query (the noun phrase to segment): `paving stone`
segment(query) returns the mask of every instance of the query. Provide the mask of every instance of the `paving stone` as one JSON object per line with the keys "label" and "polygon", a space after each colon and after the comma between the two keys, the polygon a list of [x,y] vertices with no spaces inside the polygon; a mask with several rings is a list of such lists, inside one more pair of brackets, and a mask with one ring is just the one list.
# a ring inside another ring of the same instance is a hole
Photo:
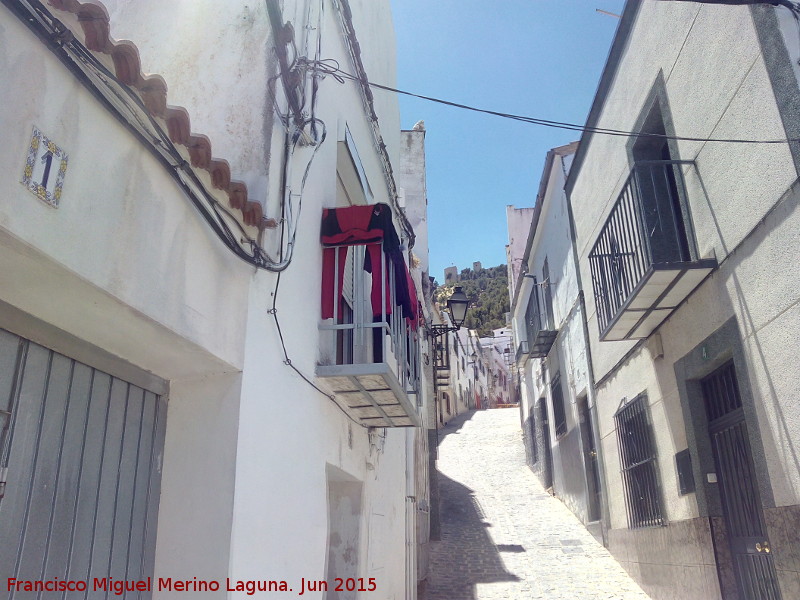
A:
{"label": "paving stone", "polygon": [[431,543],[429,574],[419,600],[650,600],[647,596],[607,551],[560,501],[546,493],[526,465],[518,412],[512,408],[472,412],[453,420],[440,433],[438,466],[443,539]]}

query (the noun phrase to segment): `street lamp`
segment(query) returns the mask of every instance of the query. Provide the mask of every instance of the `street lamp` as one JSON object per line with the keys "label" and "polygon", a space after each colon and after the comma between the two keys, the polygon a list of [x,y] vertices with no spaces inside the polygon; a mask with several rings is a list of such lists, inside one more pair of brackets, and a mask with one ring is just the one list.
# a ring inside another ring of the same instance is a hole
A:
{"label": "street lamp", "polygon": [[466,317],[468,305],[468,299],[461,286],[456,286],[453,293],[447,301],[447,310],[450,316],[456,330],[460,329]]}
{"label": "street lamp", "polygon": [[435,324],[431,326],[431,332],[434,337],[438,337],[452,331],[458,331],[463,324],[466,316],[468,305],[468,299],[461,286],[456,286],[453,293],[447,301],[446,306],[446,310],[453,325],[444,324],[440,325]]}
{"label": "street lamp", "polygon": [[[431,325],[429,332],[434,341],[435,355],[435,365],[440,369],[449,369],[449,349],[448,338],[444,336],[449,332],[454,332],[459,330],[463,324],[466,317],[468,305],[468,298],[460,286],[456,286],[446,304],[446,311],[450,318],[452,325],[448,324],[435,324]],[[444,337],[444,343],[437,340]]]}

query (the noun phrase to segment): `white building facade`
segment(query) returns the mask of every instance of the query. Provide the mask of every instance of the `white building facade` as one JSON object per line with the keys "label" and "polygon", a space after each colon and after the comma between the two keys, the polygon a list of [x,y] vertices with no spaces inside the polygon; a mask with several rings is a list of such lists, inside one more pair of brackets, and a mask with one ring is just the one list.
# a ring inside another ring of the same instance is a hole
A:
{"label": "white building facade", "polygon": [[[165,597],[183,580],[212,597],[247,597],[252,585],[324,597],[324,586],[341,586],[340,598],[374,591],[387,598],[414,598],[419,573],[417,545],[426,541],[427,468],[426,401],[431,381],[418,365],[428,350],[422,315],[427,250],[408,219],[424,222],[424,202],[408,181],[404,212],[393,167],[401,163],[401,137],[396,97],[371,91],[365,80],[394,82],[394,49],[388,1],[178,3],[109,1],[104,4],[62,0],[33,13],[26,2],[9,1],[0,10],[3,85],[0,94],[4,165],[0,179],[0,384],[1,572],[33,584],[69,580],[93,590],[97,580],[150,582],[141,597]],[[25,583],[0,597],[27,597]],[[341,82],[332,72],[336,63],[348,77]]]}
{"label": "white building facade", "polygon": [[798,333],[798,172],[798,139],[797,31],[787,7],[636,1],[627,3],[587,124],[589,128],[610,128],[637,133],[630,138],[584,133],[567,181],[586,315],[608,505],[607,540],[610,549],[653,598],[794,598],[800,596],[797,525],[800,514],[800,467],[796,458],[800,435],[795,341]]}
{"label": "white building facade", "polygon": [[520,406],[528,462],[544,486],[563,501],[582,521],[600,535],[601,501],[601,482],[596,447],[595,406],[584,321],[584,309],[578,278],[564,186],[577,146],[573,144],[552,149],[547,155],[523,259],[522,270],[512,304],[512,322],[517,343],[516,364],[520,374]]}
{"label": "white building facade", "polygon": [[523,257],[535,207],[523,207],[517,208],[512,205],[507,205],[506,210],[508,237],[508,244],[506,244],[506,251],[510,304],[513,300],[513,294],[517,287],[517,282],[522,271]]}
{"label": "white building facade", "polygon": [[514,355],[512,347],[512,336],[510,328],[500,328],[492,330],[492,337],[478,339],[483,350],[484,362],[487,368],[487,377],[489,406],[495,408],[501,405],[507,406],[513,403],[515,397],[513,381],[511,375],[511,368]]}

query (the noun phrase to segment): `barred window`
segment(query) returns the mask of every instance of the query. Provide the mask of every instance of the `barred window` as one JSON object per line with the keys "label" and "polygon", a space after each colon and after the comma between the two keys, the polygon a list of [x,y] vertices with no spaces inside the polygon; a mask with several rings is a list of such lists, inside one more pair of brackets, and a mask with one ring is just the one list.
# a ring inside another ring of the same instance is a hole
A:
{"label": "barred window", "polygon": [[624,486],[629,528],[660,526],[664,524],[657,473],[656,455],[646,395],[641,394],[621,408],[614,416],[619,444],[619,452]]}
{"label": "barred window", "polygon": [[[531,459],[532,464],[536,464],[538,461],[538,446],[537,441],[536,418],[535,414],[536,408],[535,406],[531,406],[529,412],[529,429],[530,437]],[[540,398],[539,402],[543,402],[544,400]]]}
{"label": "barred window", "polygon": [[556,438],[566,433],[567,429],[566,420],[566,414],[562,389],[560,381],[560,372],[558,372],[551,378],[551,394],[553,406],[553,412]]}

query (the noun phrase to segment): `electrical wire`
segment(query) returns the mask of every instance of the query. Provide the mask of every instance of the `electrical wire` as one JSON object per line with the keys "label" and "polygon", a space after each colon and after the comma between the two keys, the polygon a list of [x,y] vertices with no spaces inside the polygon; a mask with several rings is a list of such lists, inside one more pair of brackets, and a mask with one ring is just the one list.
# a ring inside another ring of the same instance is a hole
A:
{"label": "electrical wire", "polygon": [[[312,84],[311,103],[310,110],[312,123],[311,124],[311,134],[316,140],[317,132],[315,121],[316,113],[316,108],[320,76],[317,69],[313,68],[311,77],[312,77],[311,86]],[[317,34],[315,54],[315,63],[321,61],[322,47],[322,24],[324,9],[324,0],[320,0],[317,23]],[[310,12],[312,3],[309,1],[309,22],[310,20]]]}
{"label": "electrical wire", "polygon": [[[312,164],[321,146],[327,137],[327,129],[325,123],[319,119],[308,119],[291,134],[287,134],[287,139],[284,149],[284,165],[282,186],[284,198],[281,207],[281,222],[286,225],[281,229],[280,250],[280,258],[270,266],[270,271],[277,272],[285,270],[291,262],[296,241],[297,231],[302,205],[302,198]],[[303,128],[312,123],[322,126],[322,132],[306,165],[298,192],[293,194],[291,183],[291,166],[295,149],[302,136]],[[293,200],[293,196],[297,197],[296,214]]]}
{"label": "electrical wire", "polygon": [[368,85],[374,88],[416,98],[465,110],[523,122],[536,125],[579,132],[633,138],[655,138],[679,141],[730,143],[751,144],[777,144],[796,143],[800,142],[800,138],[788,138],[764,140],[760,140],[729,138],[710,138],[687,136],[674,136],[663,134],[646,133],[610,128],[594,127],[509,113],[477,107],[430,96],[423,95],[380,84],[375,83],[348,73],[337,67],[319,65],[321,71],[344,79]]}
{"label": "electrical wire", "polygon": [[[238,246],[239,242],[234,235],[230,228],[229,223],[233,223],[241,235],[254,253],[254,257],[258,257],[260,247],[248,236],[246,231],[237,218],[224,206],[205,190],[203,185],[175,147],[163,129],[149,113],[138,95],[134,94],[127,86],[111,85],[120,83],[112,73],[92,56],[87,49],[82,46],[78,46],[75,51],[78,57],[109,90],[135,118],[141,129],[156,133],[153,142],[164,149],[175,162],[173,168],[181,171],[182,175],[190,179],[193,184],[203,189],[207,196],[206,198],[220,225],[218,234],[225,238],[230,246]],[[133,101],[141,111],[132,111],[126,102]],[[147,123],[141,118],[142,113],[147,117]],[[117,88],[119,87],[126,93],[125,97]]]}
{"label": "electrical wire", "polygon": [[[783,6],[793,11],[800,11],[800,3],[796,0],[677,0],[682,1],[704,4],[710,4],[734,6],[751,5],[762,5]],[[660,0],[663,1],[677,1],[675,0]]]}
{"label": "electrical wire", "polygon": [[288,366],[304,381],[318,392],[327,398],[351,421],[360,427],[366,429],[370,427],[359,422],[350,415],[339,403],[336,399],[335,394],[330,394],[317,385],[294,364],[288,354],[288,352],[278,316],[277,303],[279,289],[282,272],[277,273],[275,288],[272,294],[272,306],[268,311],[273,317],[284,357],[283,364]]}
{"label": "electrical wire", "polygon": [[[288,355],[276,307],[281,274],[291,261],[302,204],[302,197],[314,158],[328,135],[325,123],[315,117],[306,120],[287,138],[291,141],[286,159],[288,165],[306,125],[311,125],[314,150],[305,167],[299,190],[296,212],[293,205],[290,181],[285,180],[286,195],[282,207],[284,214],[281,240],[288,238],[285,250],[281,242],[281,261],[277,263],[271,259],[255,240],[249,238],[239,221],[209,193],[160,125],[154,119],[140,97],[127,85],[123,83],[74,38],[69,29],[58,20],[37,0],[2,0],[30,29],[34,31],[73,73],[111,112],[132,133],[139,139],[164,166],[170,169],[179,186],[188,196],[215,233],[238,256],[256,267],[278,272],[272,305],[268,312],[273,315],[284,356],[284,364],[291,367],[303,380],[329,399],[354,423],[363,428],[368,428],[346,412],[336,400],[335,396],[324,391],[294,365]],[[282,74],[268,79],[268,89],[282,124],[288,128],[289,119],[281,114],[274,91],[274,83]],[[235,223],[244,239],[237,240],[228,221]],[[292,67],[296,66],[299,60],[297,49],[292,39],[293,58]],[[248,254],[239,243],[248,245],[252,254]],[[317,134],[317,125],[321,125],[321,134]],[[326,61],[311,61],[322,65]]]}
{"label": "electrical wire", "polygon": [[[0,0],[31,29],[73,74],[110,112],[166,168],[212,230],[237,257],[258,268],[269,269],[270,259],[257,242],[250,237],[239,221],[226,207],[222,206],[200,180],[169,138],[165,130],[152,116],[139,96],[127,85],[123,83],[74,37],[71,31],[37,0]],[[230,227],[238,228],[237,236]]]}
{"label": "electrical wire", "polygon": [[[275,83],[284,73],[279,73],[269,79],[267,88],[277,115],[286,130],[286,140],[284,144],[283,169],[281,186],[284,191],[284,200],[281,204],[281,222],[289,224],[281,228],[279,264],[282,268],[277,269],[276,283],[272,296],[272,305],[267,311],[273,318],[284,358],[282,363],[291,368],[302,380],[319,393],[327,398],[351,421],[362,428],[367,427],[356,420],[340,406],[334,394],[330,394],[320,387],[294,364],[289,356],[278,313],[277,303],[282,273],[291,261],[302,204],[302,198],[312,163],[327,135],[327,128],[322,120],[315,117],[316,88],[312,88],[312,99],[311,118],[306,120],[292,131],[290,115],[282,113],[275,91]],[[291,167],[295,150],[306,125],[311,125],[311,138],[315,144],[314,150],[305,167],[298,194],[297,214],[295,218],[292,200],[293,195],[291,185]],[[303,69],[311,65],[303,57],[298,57],[295,62],[296,67]],[[323,130],[318,136],[316,130],[318,123]],[[316,84],[315,77],[312,82]]]}

